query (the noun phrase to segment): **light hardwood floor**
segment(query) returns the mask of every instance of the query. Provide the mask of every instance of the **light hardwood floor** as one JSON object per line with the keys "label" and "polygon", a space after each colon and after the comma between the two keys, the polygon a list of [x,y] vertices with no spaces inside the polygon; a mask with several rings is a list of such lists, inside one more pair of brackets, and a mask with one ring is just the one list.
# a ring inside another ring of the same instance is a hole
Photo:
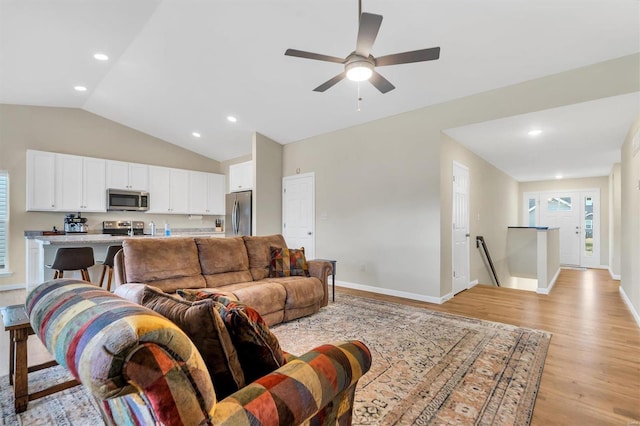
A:
{"label": "light hardwood floor", "polygon": [[545,330],[552,333],[551,344],[548,352],[532,419],[532,425],[640,425],[640,330],[619,293],[619,282],[610,278],[608,271],[591,269],[586,271],[563,270],[549,295],[540,295],[533,292],[479,285],[461,293],[442,305],[438,305],[340,288],[337,297],[342,293],[355,294],[378,299],[525,327]]}
{"label": "light hardwood floor", "polygon": [[[337,288],[337,298],[346,293],[510,324],[549,331],[553,334],[541,381],[532,421],[532,425],[640,425],[640,330],[620,296],[618,281],[612,280],[605,270],[562,270],[557,282],[550,294],[546,296],[526,291],[478,285],[459,294],[444,304],[438,305],[341,288]],[[20,303],[25,297],[23,291],[0,292],[0,305]],[[0,371],[7,370],[8,336],[0,336]],[[46,353],[35,337],[31,337],[29,354],[34,358],[46,358]]]}

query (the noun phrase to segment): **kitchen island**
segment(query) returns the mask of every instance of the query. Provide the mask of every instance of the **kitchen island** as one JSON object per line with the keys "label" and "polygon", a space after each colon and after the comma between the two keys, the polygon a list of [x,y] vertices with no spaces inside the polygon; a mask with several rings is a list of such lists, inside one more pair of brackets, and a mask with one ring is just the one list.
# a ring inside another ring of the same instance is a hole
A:
{"label": "kitchen island", "polygon": [[[135,236],[119,236],[104,234],[78,234],[56,235],[37,235],[37,232],[25,231],[26,245],[26,289],[28,293],[41,283],[48,280],[53,279],[54,271],[45,266],[53,263],[57,249],[63,247],[89,247],[93,248],[96,265],[90,268],[89,272],[92,282],[97,284],[103,267],[98,263],[104,259],[109,246],[122,244],[124,240],[131,238],[166,238],[195,236],[202,237],[224,237],[224,232],[198,231],[186,231],[174,232],[170,237],[145,235]],[[80,271],[65,272],[65,277],[69,277],[81,279]]]}

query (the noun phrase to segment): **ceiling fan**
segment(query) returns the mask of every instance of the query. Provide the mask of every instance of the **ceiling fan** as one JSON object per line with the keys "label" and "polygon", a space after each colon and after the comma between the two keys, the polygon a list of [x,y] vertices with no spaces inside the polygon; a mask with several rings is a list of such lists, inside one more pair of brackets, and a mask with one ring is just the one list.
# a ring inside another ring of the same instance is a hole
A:
{"label": "ceiling fan", "polygon": [[344,59],[332,56],[292,49],[287,49],[284,55],[344,64],[344,71],[314,89],[317,92],[324,92],[346,77],[351,80],[356,81],[368,80],[383,94],[392,90],[396,87],[376,71],[374,67],[411,63],[425,61],[438,60],[440,52],[440,47],[436,47],[387,55],[376,58],[369,54],[379,31],[383,17],[375,14],[361,12],[361,4],[359,1],[359,26],[355,51],[351,53]]}

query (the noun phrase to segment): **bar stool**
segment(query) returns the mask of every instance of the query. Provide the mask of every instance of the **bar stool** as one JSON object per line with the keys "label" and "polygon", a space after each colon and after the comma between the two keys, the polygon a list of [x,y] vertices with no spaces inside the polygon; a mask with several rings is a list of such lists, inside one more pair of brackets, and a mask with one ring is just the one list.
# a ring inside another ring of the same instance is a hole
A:
{"label": "bar stool", "polygon": [[122,249],[122,245],[113,245],[109,246],[104,260],[100,263],[104,266],[103,267],[101,275],[99,282],[99,286],[102,287],[106,272],[108,269],[108,276],[106,290],[110,292],[113,275],[114,258],[118,251]]}
{"label": "bar stool", "polygon": [[54,278],[63,278],[64,274],[64,271],[71,271],[80,270],[83,280],[90,282],[90,277],[87,269],[95,264],[93,250],[91,247],[75,247],[73,248],[61,248],[57,250],[53,264],[45,266],[55,270]]}

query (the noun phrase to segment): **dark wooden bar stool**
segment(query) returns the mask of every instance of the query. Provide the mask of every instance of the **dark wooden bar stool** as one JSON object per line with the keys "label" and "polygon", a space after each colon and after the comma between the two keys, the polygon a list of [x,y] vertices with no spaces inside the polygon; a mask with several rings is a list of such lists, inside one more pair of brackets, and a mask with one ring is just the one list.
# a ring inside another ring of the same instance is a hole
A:
{"label": "dark wooden bar stool", "polygon": [[54,278],[62,278],[64,275],[64,271],[81,271],[82,279],[86,281],[90,282],[90,277],[87,269],[95,264],[93,249],[90,247],[74,247],[72,248],[61,248],[57,250],[53,264],[45,266],[55,270]]}
{"label": "dark wooden bar stool", "polygon": [[111,284],[113,276],[114,258],[117,252],[122,249],[122,245],[114,245],[110,246],[109,245],[104,261],[100,262],[103,266],[101,276],[99,282],[99,286],[102,287],[107,269],[108,271],[108,276],[106,290],[111,292]]}

